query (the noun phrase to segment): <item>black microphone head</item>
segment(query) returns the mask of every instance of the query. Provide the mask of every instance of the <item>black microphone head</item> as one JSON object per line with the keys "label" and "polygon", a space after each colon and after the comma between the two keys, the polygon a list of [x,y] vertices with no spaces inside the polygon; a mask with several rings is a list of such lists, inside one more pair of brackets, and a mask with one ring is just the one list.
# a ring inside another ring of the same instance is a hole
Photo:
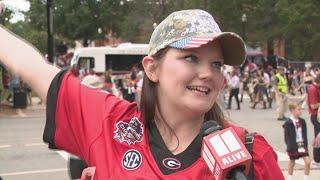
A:
{"label": "black microphone head", "polygon": [[212,120],[207,120],[209,121],[205,121],[202,125],[201,130],[200,128],[200,132],[204,132],[206,130],[211,127],[217,126],[218,124],[216,121]]}
{"label": "black microphone head", "polygon": [[217,122],[213,120],[209,120],[209,121],[204,122],[200,130],[200,131],[203,135],[203,137],[208,135],[214,132],[222,129],[222,128]]}

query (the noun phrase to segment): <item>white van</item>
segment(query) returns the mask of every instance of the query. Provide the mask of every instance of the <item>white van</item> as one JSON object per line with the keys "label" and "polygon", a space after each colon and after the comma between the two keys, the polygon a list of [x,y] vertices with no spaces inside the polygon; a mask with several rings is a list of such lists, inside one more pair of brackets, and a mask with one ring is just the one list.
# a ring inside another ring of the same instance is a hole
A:
{"label": "white van", "polygon": [[92,69],[95,73],[100,74],[104,73],[107,69],[112,69],[113,74],[121,74],[129,72],[133,65],[141,66],[141,61],[148,53],[148,44],[136,44],[126,43],[120,45],[117,47],[92,47],[80,48],[75,51],[73,57],[71,61],[71,66],[78,66],[79,69]]}

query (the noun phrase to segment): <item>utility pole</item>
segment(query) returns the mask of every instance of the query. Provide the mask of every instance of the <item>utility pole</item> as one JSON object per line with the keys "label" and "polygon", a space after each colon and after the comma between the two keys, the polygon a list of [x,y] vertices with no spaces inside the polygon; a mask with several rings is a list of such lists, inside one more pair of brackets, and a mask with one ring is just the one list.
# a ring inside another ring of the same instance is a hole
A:
{"label": "utility pole", "polygon": [[53,19],[52,10],[53,0],[47,0],[46,7],[47,5],[47,47],[48,61],[51,63],[55,62],[54,61],[54,50],[53,33]]}

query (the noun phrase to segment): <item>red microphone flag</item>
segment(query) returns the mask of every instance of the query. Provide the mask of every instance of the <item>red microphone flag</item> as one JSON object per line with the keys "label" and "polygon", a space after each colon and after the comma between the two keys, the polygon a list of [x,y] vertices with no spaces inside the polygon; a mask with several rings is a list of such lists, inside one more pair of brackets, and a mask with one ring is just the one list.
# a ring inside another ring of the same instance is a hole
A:
{"label": "red microphone flag", "polygon": [[214,179],[218,180],[225,179],[228,174],[232,169],[236,167],[243,166],[244,168],[243,172],[247,175],[248,174],[252,157],[240,139],[232,128],[227,128],[222,130],[221,130],[208,135],[203,138],[202,152],[202,156],[204,159],[210,170],[213,174]]}

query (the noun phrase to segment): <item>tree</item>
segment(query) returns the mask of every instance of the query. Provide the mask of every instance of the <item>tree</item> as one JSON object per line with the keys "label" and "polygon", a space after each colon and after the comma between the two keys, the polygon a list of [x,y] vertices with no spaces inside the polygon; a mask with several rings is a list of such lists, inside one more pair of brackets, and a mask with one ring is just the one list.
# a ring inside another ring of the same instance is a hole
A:
{"label": "tree", "polygon": [[316,0],[291,1],[287,0],[280,0],[277,9],[282,20],[280,31],[286,41],[288,56],[289,58],[297,60],[319,60],[320,56],[319,52],[318,47],[320,43],[320,22],[319,24],[320,14],[319,8],[320,6],[320,1]]}
{"label": "tree", "polygon": [[[174,11],[185,9],[203,9],[212,14],[222,30],[235,32],[246,37],[246,43],[250,45],[257,46],[261,45],[266,42],[271,46],[274,39],[284,39],[286,43],[287,58],[298,60],[315,60],[320,58],[320,54],[317,49],[320,42],[320,23],[318,22],[320,18],[320,12],[318,9],[320,6],[320,0],[303,0],[299,1],[281,0],[187,0],[54,0],[54,36],[56,45],[63,44],[71,45],[76,40],[82,40],[85,47],[90,41],[101,38],[105,39],[105,33],[110,33],[116,37],[120,37],[125,41],[143,43],[147,43],[150,37],[155,25],[159,24],[164,18]],[[37,42],[36,46],[41,49],[44,47],[42,42],[46,31],[46,13],[44,1],[34,0],[30,0],[31,6],[30,11],[26,13],[27,20],[22,26],[32,33],[20,33],[28,37],[25,39],[39,38],[31,40],[31,42]],[[10,13],[4,16],[0,16],[0,22],[8,24],[5,17],[10,17]],[[244,13],[247,17],[247,22],[242,22],[241,18]],[[37,34],[42,37],[36,37]],[[272,53],[272,47],[269,52]],[[101,30],[99,34],[98,29]]]}

